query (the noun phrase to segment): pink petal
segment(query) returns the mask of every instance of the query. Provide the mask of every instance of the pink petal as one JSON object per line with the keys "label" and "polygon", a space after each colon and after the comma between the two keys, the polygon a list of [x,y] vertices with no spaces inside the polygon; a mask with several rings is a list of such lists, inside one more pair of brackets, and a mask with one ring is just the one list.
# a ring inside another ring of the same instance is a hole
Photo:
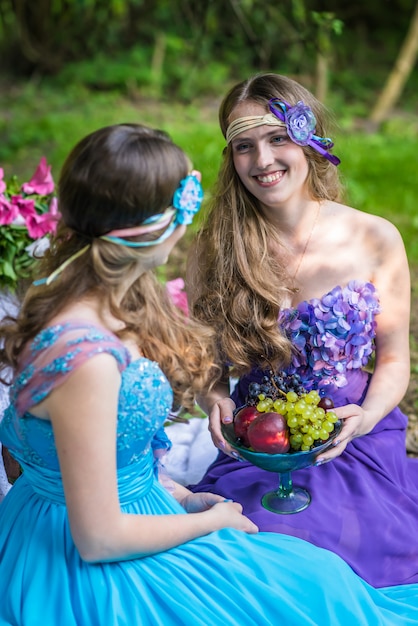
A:
{"label": "pink petal", "polygon": [[184,287],[184,281],[181,277],[167,282],[166,284],[166,288],[174,304],[180,309],[188,316],[189,315],[189,311],[187,298],[187,294],[183,291]]}
{"label": "pink petal", "polygon": [[44,213],[46,214],[40,215],[36,214],[28,216],[26,220],[26,224],[28,231],[29,236],[33,239],[37,239],[42,237],[47,234],[55,232],[56,226],[57,218],[49,213]]}
{"label": "pink petal", "polygon": [[54,196],[51,200],[49,207],[49,213],[54,216],[60,217],[60,215],[58,211],[58,201],[56,197]]}
{"label": "pink petal", "polygon": [[7,225],[12,223],[16,219],[19,214],[18,208],[7,200],[4,196],[0,196],[0,225]]}
{"label": "pink petal", "polygon": [[3,168],[0,168],[0,193],[3,193],[6,189],[6,184],[4,180],[3,179],[4,175],[4,171]]}
{"label": "pink petal", "polygon": [[19,214],[26,218],[31,215],[35,215],[36,213],[34,200],[28,198],[24,198],[20,196],[12,196],[12,204],[18,208]]}
{"label": "pink petal", "polygon": [[53,192],[55,187],[51,172],[51,166],[47,165],[46,157],[42,157],[34,174],[29,182],[22,185],[22,190],[28,195],[36,193],[40,195],[47,195]]}

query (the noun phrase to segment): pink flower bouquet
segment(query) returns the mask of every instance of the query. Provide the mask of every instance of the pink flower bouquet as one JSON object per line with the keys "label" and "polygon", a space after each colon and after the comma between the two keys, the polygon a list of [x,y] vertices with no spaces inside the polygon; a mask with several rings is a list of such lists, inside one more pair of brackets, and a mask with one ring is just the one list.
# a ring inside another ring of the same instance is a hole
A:
{"label": "pink flower bouquet", "polygon": [[42,157],[32,178],[28,181],[20,185],[15,175],[9,181],[5,182],[3,169],[0,167],[0,289],[14,292],[19,281],[30,276],[32,266],[37,257],[41,256],[49,244],[49,235],[55,232],[59,216],[56,197],[54,193],[55,186],[51,173],[51,167],[47,163],[46,158]]}

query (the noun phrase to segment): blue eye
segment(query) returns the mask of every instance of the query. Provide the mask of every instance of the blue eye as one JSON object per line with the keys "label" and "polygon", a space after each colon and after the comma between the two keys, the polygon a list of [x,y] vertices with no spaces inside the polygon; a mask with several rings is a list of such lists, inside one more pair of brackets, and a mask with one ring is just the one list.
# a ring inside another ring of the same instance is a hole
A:
{"label": "blue eye", "polygon": [[249,143],[242,143],[240,144],[236,144],[234,145],[234,149],[236,152],[240,152],[240,153],[248,151],[250,148],[251,147]]}
{"label": "blue eye", "polygon": [[288,135],[279,135],[271,138],[271,142],[276,144],[280,144],[286,141],[288,137],[286,136]]}

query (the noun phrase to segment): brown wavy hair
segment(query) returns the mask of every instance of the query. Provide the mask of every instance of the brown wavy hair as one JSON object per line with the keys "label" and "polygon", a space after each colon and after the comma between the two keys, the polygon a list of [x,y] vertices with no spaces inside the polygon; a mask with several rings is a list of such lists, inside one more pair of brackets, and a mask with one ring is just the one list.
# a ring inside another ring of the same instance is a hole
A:
{"label": "brown wavy hair", "polygon": [[[278,327],[277,321],[283,299],[295,290],[283,262],[273,251],[273,242],[281,246],[280,235],[263,216],[258,201],[243,185],[234,167],[231,146],[224,148],[223,160],[213,194],[207,205],[207,217],[198,235],[194,250],[198,264],[194,260],[189,262],[188,286],[193,314],[211,325],[216,331],[222,358],[231,365],[231,374],[243,375],[253,367],[283,366],[290,360],[292,349],[290,343]],[[221,103],[219,114],[220,127],[224,136],[230,122],[231,114],[238,104],[248,101],[260,104],[269,112],[268,103],[271,98],[277,98],[293,105],[300,100],[311,107],[317,120],[316,133],[324,137],[328,136],[330,119],[328,111],[308,90],[292,79],[272,73],[257,75],[234,86]],[[308,146],[303,148],[309,166],[308,187],[313,200],[340,200],[342,188],[336,167]]]}
{"label": "brown wavy hair", "polygon": [[[48,276],[74,254],[86,247],[85,251],[68,265],[58,278],[48,285],[30,286],[16,319],[6,318],[0,328],[3,347],[0,353],[0,371],[8,367],[18,369],[23,348],[55,316],[67,306],[87,295],[95,295],[124,325],[124,329],[116,334],[121,338],[133,338],[145,356],[159,363],[173,387],[175,406],[193,410],[195,396],[213,385],[219,375],[213,329],[196,320],[186,318],[172,303],[165,289],[151,269],[137,278],[139,260],[145,267],[155,248],[130,248],[96,238],[110,230],[139,225],[150,216],[161,213],[171,204],[174,192],[189,170],[189,161],[186,155],[164,132],[133,124],[121,124],[100,129],[80,141],[68,157],[63,167],[58,186],[58,199],[62,220],[50,248],[36,270],[39,277]],[[119,285],[131,277],[132,285],[120,303],[116,298]]]}

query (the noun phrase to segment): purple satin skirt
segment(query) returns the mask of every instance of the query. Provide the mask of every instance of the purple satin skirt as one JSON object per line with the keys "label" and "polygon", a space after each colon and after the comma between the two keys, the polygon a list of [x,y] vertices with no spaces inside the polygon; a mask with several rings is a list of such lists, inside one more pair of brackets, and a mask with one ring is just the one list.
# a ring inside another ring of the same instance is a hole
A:
{"label": "purple satin skirt", "polygon": [[[210,491],[242,503],[245,514],[255,522],[260,530],[295,536],[337,553],[365,580],[376,587],[381,587],[418,582],[418,459],[407,458],[405,443],[407,417],[396,408],[378,423],[370,434],[353,440],[341,456],[321,466],[297,470],[292,475],[293,485],[304,487],[310,492],[312,499],[309,507],[298,513],[286,515],[270,512],[262,506],[261,499],[265,492],[278,488],[278,477],[275,473],[263,470],[248,463],[232,459],[221,452],[198,484],[192,487],[193,491]],[[360,404],[367,389],[368,375],[361,371],[351,371],[348,386],[330,392],[336,406],[352,403]],[[250,378],[239,382],[233,394],[237,406],[244,404],[246,388]]]}

